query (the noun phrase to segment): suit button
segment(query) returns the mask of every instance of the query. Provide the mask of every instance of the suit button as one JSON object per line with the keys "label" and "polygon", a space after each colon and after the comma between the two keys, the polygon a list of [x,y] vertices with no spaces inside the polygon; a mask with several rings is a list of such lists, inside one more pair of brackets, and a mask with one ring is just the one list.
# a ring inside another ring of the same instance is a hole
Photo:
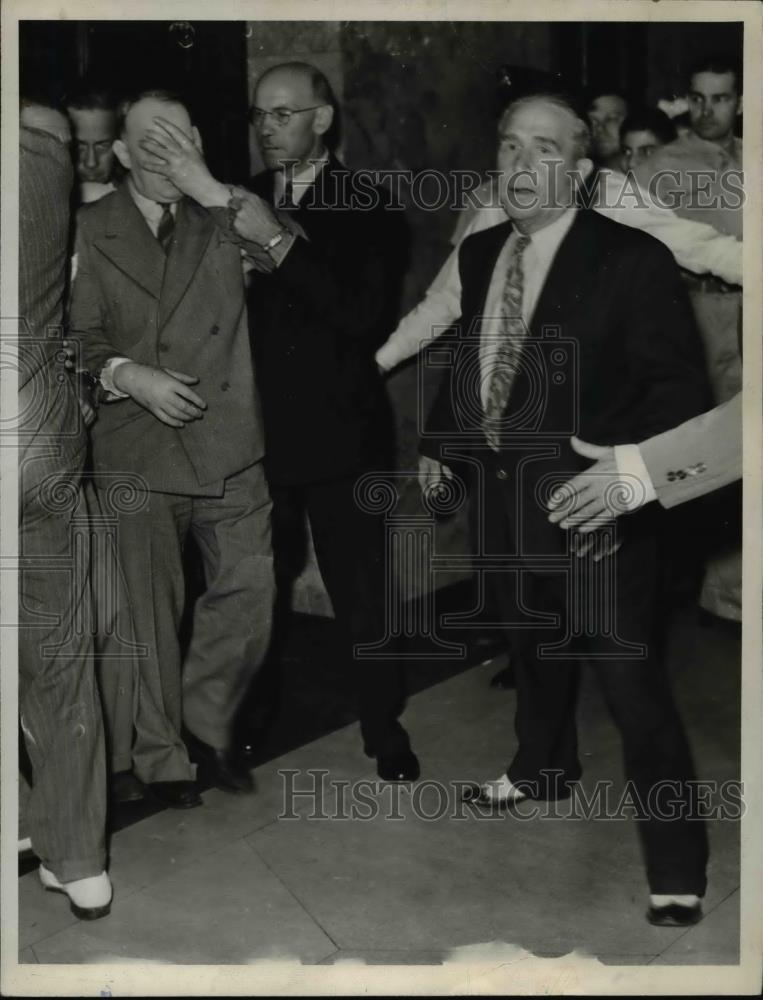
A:
{"label": "suit button", "polygon": [[168,351],[169,349],[169,345],[165,343],[161,343],[158,345],[158,349],[160,353],[164,353]]}
{"label": "suit button", "polygon": [[221,386],[220,387],[222,391],[227,391],[230,387],[230,386],[229,382],[225,381],[221,384]]}
{"label": "suit button", "polygon": [[219,334],[219,326],[216,324],[212,326],[210,330],[210,334],[214,336]]}
{"label": "suit button", "polygon": [[504,481],[509,478],[508,473],[505,469],[499,468],[496,472],[496,477],[500,480]]}

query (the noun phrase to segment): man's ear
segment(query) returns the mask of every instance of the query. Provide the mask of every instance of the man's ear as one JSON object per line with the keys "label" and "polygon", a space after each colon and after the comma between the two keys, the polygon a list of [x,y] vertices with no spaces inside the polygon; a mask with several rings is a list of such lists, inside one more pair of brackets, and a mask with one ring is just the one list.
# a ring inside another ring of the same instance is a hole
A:
{"label": "man's ear", "polygon": [[587,157],[576,160],[576,167],[583,179],[587,179],[593,171],[594,167],[593,161]]}
{"label": "man's ear", "polygon": [[125,142],[121,138],[115,140],[112,146],[112,148],[120,163],[126,170],[130,170],[132,165],[128,148]]}
{"label": "man's ear", "polygon": [[317,135],[323,135],[330,129],[334,116],[334,109],[329,105],[322,105],[316,111],[315,117],[313,121],[313,132]]}
{"label": "man's ear", "polygon": [[193,142],[196,147],[199,151],[203,152],[203,145],[200,133],[196,126],[192,126],[192,136]]}

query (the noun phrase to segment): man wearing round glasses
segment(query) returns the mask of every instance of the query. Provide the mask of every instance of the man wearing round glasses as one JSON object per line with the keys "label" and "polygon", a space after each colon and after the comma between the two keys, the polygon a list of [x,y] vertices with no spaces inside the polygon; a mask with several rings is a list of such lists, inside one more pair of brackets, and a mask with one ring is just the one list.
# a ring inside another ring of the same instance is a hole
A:
{"label": "man wearing round glasses", "polygon": [[289,175],[293,180],[298,197],[315,177],[328,158],[324,137],[331,127],[334,115],[332,96],[322,74],[297,69],[288,64],[266,72],[257,85],[254,104],[250,110],[250,119],[255,129],[259,148],[264,164],[268,170],[277,171],[275,195],[282,195]]}

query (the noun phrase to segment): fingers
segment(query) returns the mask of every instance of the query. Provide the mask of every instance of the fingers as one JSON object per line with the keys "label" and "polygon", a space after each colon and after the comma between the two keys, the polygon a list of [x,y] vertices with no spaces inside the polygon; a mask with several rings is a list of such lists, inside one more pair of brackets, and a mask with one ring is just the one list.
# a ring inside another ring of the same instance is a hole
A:
{"label": "fingers", "polygon": [[446,479],[451,480],[453,479],[453,475],[452,471],[448,466],[443,464],[439,464],[439,471]]}
{"label": "fingers", "polygon": [[186,385],[192,385],[198,383],[199,379],[197,376],[193,376],[179,371],[168,368],[163,368],[164,371],[171,376]]}
{"label": "fingers", "polygon": [[181,388],[176,390],[177,397],[180,398],[189,403],[198,410],[202,411],[206,410],[207,406],[206,402],[191,389],[184,386]]}
{"label": "fingers", "polygon": [[559,523],[559,527],[565,530],[573,528],[580,532],[584,525],[588,525],[591,520],[597,520],[598,524],[607,523],[613,519],[612,513],[608,508],[602,496],[598,494],[586,494],[577,498],[573,509],[565,510],[563,519]]}
{"label": "fingers", "polygon": [[172,122],[160,116],[155,116],[153,120],[156,126],[172,139],[182,148],[190,145],[194,145],[192,137],[188,135]]}
{"label": "fingers", "polygon": [[605,558],[613,555],[619,550],[622,545],[622,540],[615,542],[608,536],[604,537],[602,542],[594,556],[594,561],[598,562]]}
{"label": "fingers", "polygon": [[157,406],[151,408],[151,411],[155,417],[167,425],[178,429],[184,427],[184,422],[174,417],[162,407]]}
{"label": "fingers", "polygon": [[600,446],[588,443],[572,435],[570,442],[572,449],[578,454],[584,457],[596,460],[606,457],[612,448],[605,446]]}

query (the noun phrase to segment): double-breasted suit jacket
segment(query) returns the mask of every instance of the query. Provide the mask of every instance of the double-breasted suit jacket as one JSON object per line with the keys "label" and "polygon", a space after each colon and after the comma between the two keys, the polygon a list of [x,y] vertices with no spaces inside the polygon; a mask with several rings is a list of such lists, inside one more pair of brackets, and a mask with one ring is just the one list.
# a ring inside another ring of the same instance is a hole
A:
{"label": "double-breasted suit jacket", "polygon": [[143,476],[151,490],[195,495],[217,490],[222,480],[263,458],[264,441],[252,366],[238,248],[224,237],[209,213],[187,199],[178,206],[173,250],[167,261],[125,186],[98,202],[82,209],[78,218],[77,265],[70,319],[72,334],[81,338],[83,363],[92,373],[100,370],[109,358],[119,355],[134,361],[198,376],[199,382],[192,388],[209,404],[202,420],[190,422],[180,430],[165,425],[130,398],[102,406],[92,432],[95,472],[130,471]]}

